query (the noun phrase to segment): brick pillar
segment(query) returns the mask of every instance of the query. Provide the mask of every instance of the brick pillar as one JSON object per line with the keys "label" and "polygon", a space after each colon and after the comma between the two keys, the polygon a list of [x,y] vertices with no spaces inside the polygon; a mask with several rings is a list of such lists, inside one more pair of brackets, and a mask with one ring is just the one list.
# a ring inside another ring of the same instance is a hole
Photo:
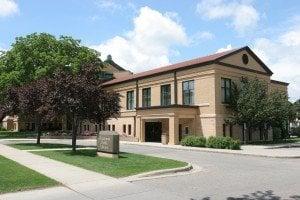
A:
{"label": "brick pillar", "polygon": [[167,143],[173,145],[175,144],[179,144],[179,121],[178,117],[174,116],[175,117],[170,117],[169,120],[169,143]]}

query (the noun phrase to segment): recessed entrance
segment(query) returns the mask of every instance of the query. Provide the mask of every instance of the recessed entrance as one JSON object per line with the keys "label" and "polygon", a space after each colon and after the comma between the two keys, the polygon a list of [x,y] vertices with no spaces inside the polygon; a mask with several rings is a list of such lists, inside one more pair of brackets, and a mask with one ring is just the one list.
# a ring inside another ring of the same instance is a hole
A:
{"label": "recessed entrance", "polygon": [[148,142],[161,142],[162,128],[162,123],[160,122],[145,122],[145,141]]}

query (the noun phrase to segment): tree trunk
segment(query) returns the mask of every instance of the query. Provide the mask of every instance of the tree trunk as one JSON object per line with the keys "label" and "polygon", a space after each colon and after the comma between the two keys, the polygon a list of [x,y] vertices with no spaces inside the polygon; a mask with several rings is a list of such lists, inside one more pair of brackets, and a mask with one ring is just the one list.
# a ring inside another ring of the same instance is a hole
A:
{"label": "tree trunk", "polygon": [[36,144],[39,145],[40,145],[41,135],[41,121],[39,117],[35,117],[35,131],[37,134],[37,139]]}
{"label": "tree trunk", "polygon": [[78,119],[77,121],[76,117],[73,117],[72,122],[72,151],[75,152],[76,152],[76,145],[78,126]]}
{"label": "tree trunk", "polygon": [[250,125],[248,128],[248,139],[250,143],[252,140],[252,129]]}

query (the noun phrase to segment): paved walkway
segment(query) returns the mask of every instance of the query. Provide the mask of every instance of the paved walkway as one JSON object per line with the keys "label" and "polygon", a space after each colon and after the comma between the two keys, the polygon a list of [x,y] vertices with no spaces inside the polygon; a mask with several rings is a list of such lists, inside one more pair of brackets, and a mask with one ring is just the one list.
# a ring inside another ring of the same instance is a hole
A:
{"label": "paved walkway", "polygon": [[[259,145],[242,145],[240,150],[213,149],[209,148],[189,147],[178,145],[164,145],[160,143],[153,143],[149,142],[145,143],[133,142],[121,141],[121,145],[134,145],[147,146],[165,148],[170,149],[174,149],[192,151],[199,151],[212,153],[235,154],[253,156],[267,157],[280,158],[300,158],[300,143],[284,144]],[[82,140],[77,140],[77,145],[88,146],[96,146],[96,139],[84,139]],[[42,139],[42,142],[66,144],[70,144],[70,139]],[[34,141],[37,139],[8,139],[6,140],[2,140],[2,143],[10,143],[11,141],[18,142],[30,141]],[[290,146],[292,148],[287,148]],[[0,142],[1,144],[1,139]]]}
{"label": "paved walkway", "polygon": [[[26,192],[0,195],[0,199],[31,199],[33,198],[32,194],[39,195],[40,198],[35,197],[35,199],[63,199],[64,194],[70,198],[74,196],[74,199],[95,199],[90,196],[88,191],[94,190],[102,188],[127,186],[129,183],[98,173],[57,161],[48,158],[33,154],[23,150],[19,150],[2,144],[0,144],[0,155],[1,155],[17,162],[25,166],[49,177],[61,183],[67,187],[57,187],[48,189],[40,190],[41,192],[30,191]],[[53,198],[57,195],[58,198]]]}
{"label": "paved walkway", "polygon": [[[93,181],[72,185],[72,188],[64,187],[59,187],[0,195],[0,199],[9,200],[55,200],[110,199],[127,200],[132,199],[151,200],[155,199],[170,200],[185,200],[196,199],[194,200],[215,199],[282,199],[293,200],[300,199],[299,187],[300,183],[300,175],[299,171],[300,165],[299,159],[292,159],[268,158],[253,156],[242,156],[234,154],[229,154],[199,151],[183,150],[142,145],[127,145],[123,143],[121,146],[121,151],[157,156],[180,160],[192,163],[202,167],[203,171],[189,175],[168,177],[156,179],[144,180],[128,183],[118,180],[117,184],[110,184],[104,185],[100,183],[95,185]],[[77,144],[84,145],[91,145],[95,144],[95,140],[79,140]],[[41,140],[44,142],[70,143],[70,140]]]}
{"label": "paved walkway", "polygon": [[160,143],[146,143],[126,142],[122,142],[122,144],[136,145],[149,146],[175,149],[193,151],[198,151],[215,153],[236,154],[254,156],[268,157],[279,158],[300,158],[300,143],[296,143],[292,144],[291,145],[289,149],[289,144],[269,145],[242,145],[241,150],[216,149],[206,148],[193,147],[189,147],[178,145],[164,145]]}
{"label": "paved walkway", "polygon": [[[124,198],[125,199],[130,199],[135,198],[132,196],[141,195],[147,199],[157,198],[164,192],[151,192],[158,189],[153,188],[149,189],[148,187],[138,186],[128,182],[124,179],[122,180],[103,175],[102,174],[87,170],[61,162],[57,161],[41,156],[33,154],[25,150],[20,150],[1,144],[0,145],[0,155],[4,156],[40,173],[45,175],[63,184],[63,186],[13,193],[11,193],[0,195],[0,200],[41,200],[39,199],[48,200],[55,200],[59,199],[66,200],[114,199]],[[175,196],[168,194],[167,199],[174,200],[179,199]],[[151,196],[147,194],[152,193]]]}

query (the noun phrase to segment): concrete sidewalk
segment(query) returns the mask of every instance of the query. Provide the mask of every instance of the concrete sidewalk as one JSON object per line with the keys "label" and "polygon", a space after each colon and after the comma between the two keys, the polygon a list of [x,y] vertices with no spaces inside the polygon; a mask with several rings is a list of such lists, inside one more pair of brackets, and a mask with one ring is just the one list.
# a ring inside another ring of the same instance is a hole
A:
{"label": "concrete sidewalk", "polygon": [[20,150],[1,144],[0,145],[0,154],[25,166],[47,176],[67,186],[70,186],[82,183],[89,182],[100,181],[98,182],[102,184],[113,183],[117,181],[117,179],[84,169],[71,165],[57,161],[44,157]]}
{"label": "concrete sidewalk", "polygon": [[292,144],[295,146],[291,148],[288,147],[289,144],[269,145],[242,145],[240,150],[217,149],[208,148],[194,147],[190,147],[178,145],[164,145],[160,143],[147,143],[127,142],[123,141],[122,144],[131,145],[138,145],[149,146],[174,149],[192,151],[198,151],[214,153],[234,154],[238,155],[257,156],[263,157],[280,158],[300,158],[300,144],[298,143]]}
{"label": "concrete sidewalk", "polygon": [[[149,200],[153,197],[159,198],[163,191],[156,192],[157,189],[134,185],[124,180],[114,178],[80,168],[31,153],[23,150],[19,150],[2,144],[0,144],[0,155],[4,156],[40,173],[45,175],[63,184],[63,186],[21,192],[4,194],[0,195],[0,199],[11,200],[41,200],[39,199],[50,200],[65,199],[72,200],[109,199],[116,199],[123,198],[134,199],[137,195]],[[180,199],[175,195],[167,194],[168,199],[173,200]]]}
{"label": "concrete sidewalk", "polygon": [[[192,151],[197,151],[213,153],[233,154],[238,155],[257,156],[261,157],[282,158],[300,158],[300,143],[284,144],[259,145],[242,145],[240,150],[215,149],[207,148],[194,147],[190,147],[178,145],[164,145],[160,143],[142,142],[144,143],[137,142],[133,142],[121,141],[121,152],[122,150],[122,145],[135,145],[148,146],[164,148],[168,148],[181,150]],[[96,139],[86,139],[84,140],[77,140],[77,145],[88,146],[96,146]],[[42,139],[42,142],[55,143],[70,144],[72,140],[66,139]],[[28,141],[34,141],[37,139],[20,139],[16,140],[14,139],[10,140],[9,139],[5,140],[2,140],[2,143],[6,143],[8,144],[12,142],[18,143]],[[288,148],[289,145],[292,145],[292,148]],[[1,139],[0,142],[1,144]]]}

